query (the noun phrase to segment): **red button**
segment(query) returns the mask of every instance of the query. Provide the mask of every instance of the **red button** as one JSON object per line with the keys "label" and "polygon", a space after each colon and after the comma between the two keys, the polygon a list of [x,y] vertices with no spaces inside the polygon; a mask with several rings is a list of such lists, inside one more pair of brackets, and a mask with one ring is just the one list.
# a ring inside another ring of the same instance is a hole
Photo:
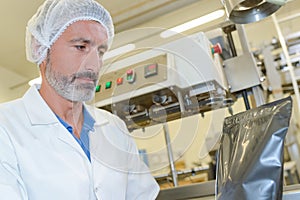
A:
{"label": "red button", "polygon": [[116,82],[117,82],[117,85],[121,85],[123,82],[123,78],[118,78]]}
{"label": "red button", "polygon": [[129,70],[127,70],[127,75],[133,75],[133,70],[131,69]]}
{"label": "red button", "polygon": [[215,54],[213,53],[222,54],[222,48],[220,44],[218,43],[216,44],[212,47],[212,53]]}

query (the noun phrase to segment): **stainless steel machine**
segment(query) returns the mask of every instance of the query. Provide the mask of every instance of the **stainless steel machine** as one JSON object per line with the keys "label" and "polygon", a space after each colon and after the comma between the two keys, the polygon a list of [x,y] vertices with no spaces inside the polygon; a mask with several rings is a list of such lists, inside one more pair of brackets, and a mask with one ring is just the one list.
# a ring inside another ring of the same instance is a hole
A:
{"label": "stainless steel machine", "polygon": [[223,71],[222,60],[217,53],[220,49],[218,45],[214,47],[206,37],[204,33],[198,33],[189,37],[184,37],[177,40],[161,46],[143,51],[127,57],[123,56],[115,60],[106,66],[99,83],[100,90],[96,93],[95,101],[95,105],[100,108],[107,110],[117,115],[125,121],[129,129],[131,130],[188,116],[205,112],[212,109],[231,105],[233,101],[228,95],[228,86]]}

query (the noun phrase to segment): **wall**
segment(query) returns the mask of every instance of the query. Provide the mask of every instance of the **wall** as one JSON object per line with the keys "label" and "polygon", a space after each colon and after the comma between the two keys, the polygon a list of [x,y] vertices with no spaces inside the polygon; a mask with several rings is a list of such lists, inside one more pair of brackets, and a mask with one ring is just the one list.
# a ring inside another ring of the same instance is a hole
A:
{"label": "wall", "polygon": [[28,80],[22,76],[19,75],[0,66],[0,102],[4,102],[15,99],[21,97],[29,86],[28,83],[27,85]]}

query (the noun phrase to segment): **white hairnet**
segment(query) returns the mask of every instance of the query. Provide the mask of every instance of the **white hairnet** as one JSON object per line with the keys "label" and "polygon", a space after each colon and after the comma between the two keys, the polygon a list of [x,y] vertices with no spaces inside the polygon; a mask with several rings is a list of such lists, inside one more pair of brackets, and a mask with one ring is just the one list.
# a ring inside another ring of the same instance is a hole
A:
{"label": "white hairnet", "polygon": [[60,36],[68,26],[77,21],[82,20],[93,20],[98,22],[102,24],[107,31],[108,41],[108,46],[110,46],[112,39],[114,35],[114,28],[113,24],[112,19],[108,11],[102,6],[94,0],[46,0],[39,8],[36,13],[28,22],[26,30],[26,51],[27,59],[32,62],[39,64],[46,58],[47,52],[51,46]]}

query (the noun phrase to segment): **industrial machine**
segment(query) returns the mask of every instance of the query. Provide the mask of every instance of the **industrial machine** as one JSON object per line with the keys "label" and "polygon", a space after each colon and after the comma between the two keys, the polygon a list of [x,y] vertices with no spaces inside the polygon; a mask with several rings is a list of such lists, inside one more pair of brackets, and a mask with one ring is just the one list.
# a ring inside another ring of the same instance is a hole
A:
{"label": "industrial machine", "polygon": [[[247,97],[249,92],[253,94],[257,106],[265,103],[261,95],[260,78],[257,72],[255,60],[249,49],[242,24],[237,26],[243,50],[243,55],[238,56],[234,50],[234,46],[231,34],[235,29],[222,27],[230,44],[231,56],[223,60],[219,54],[221,50],[220,45],[213,45],[204,33],[199,33],[178,39],[157,47],[140,49],[125,54],[114,59],[104,67],[95,96],[95,106],[109,111],[119,116],[126,124],[129,130],[134,130],[158,124],[163,124],[165,134],[166,144],[174,188],[161,191],[157,199],[190,199],[194,198],[205,199],[214,199],[215,182],[210,182],[181,187],[177,187],[177,173],[174,166],[170,139],[166,122],[197,114],[201,114],[218,108],[229,107],[234,103],[235,97],[242,94],[247,109],[251,109]],[[299,188],[289,188],[285,187],[283,199],[291,199],[299,195]],[[236,5],[245,5],[251,1],[235,1]],[[262,1],[255,1],[263,7]]]}
{"label": "industrial machine", "polygon": [[122,56],[116,59],[105,67],[99,82],[98,90],[95,97],[95,105],[100,108],[107,110],[117,115],[124,120],[130,130],[144,127],[188,116],[205,112],[213,109],[231,105],[234,101],[228,95],[228,86],[223,71],[222,60],[218,54],[222,51],[219,45],[213,46],[207,38],[204,33],[198,33],[188,37],[183,37],[167,44],[140,52]]}

